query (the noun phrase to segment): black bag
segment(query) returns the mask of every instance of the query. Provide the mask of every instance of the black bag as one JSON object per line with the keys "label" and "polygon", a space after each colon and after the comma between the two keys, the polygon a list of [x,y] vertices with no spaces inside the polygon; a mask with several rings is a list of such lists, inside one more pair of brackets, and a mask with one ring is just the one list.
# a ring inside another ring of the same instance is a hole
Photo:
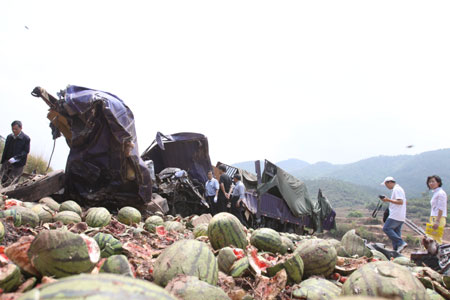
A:
{"label": "black bag", "polygon": [[389,216],[389,207],[387,208],[386,209],[383,215],[383,222],[385,223],[387,219]]}

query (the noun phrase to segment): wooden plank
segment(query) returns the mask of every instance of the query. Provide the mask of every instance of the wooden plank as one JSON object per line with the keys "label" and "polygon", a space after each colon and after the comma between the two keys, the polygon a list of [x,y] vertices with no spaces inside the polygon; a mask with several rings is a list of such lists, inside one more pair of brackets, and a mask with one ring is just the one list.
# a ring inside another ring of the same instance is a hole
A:
{"label": "wooden plank", "polygon": [[58,170],[43,176],[36,176],[35,178],[26,180],[21,183],[16,185],[14,189],[10,190],[4,192],[8,197],[28,202],[32,202],[37,201],[42,198],[48,196],[57,192],[61,190],[64,186],[64,170]]}

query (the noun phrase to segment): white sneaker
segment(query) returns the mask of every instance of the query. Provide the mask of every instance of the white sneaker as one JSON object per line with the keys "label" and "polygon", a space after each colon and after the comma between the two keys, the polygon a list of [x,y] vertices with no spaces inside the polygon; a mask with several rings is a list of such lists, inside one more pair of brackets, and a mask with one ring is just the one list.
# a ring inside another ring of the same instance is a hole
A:
{"label": "white sneaker", "polygon": [[405,242],[400,246],[398,247],[397,252],[400,253],[409,245]]}

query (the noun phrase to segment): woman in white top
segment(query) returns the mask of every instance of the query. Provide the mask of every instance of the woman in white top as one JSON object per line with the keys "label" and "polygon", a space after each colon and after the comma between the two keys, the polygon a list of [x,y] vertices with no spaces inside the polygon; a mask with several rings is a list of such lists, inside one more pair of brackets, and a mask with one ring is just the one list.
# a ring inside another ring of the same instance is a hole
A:
{"label": "woman in white top", "polygon": [[447,209],[447,196],[446,192],[442,188],[442,181],[440,177],[436,175],[427,177],[427,185],[429,189],[433,191],[433,194],[430,203],[431,205],[430,224],[433,224],[433,229],[437,231],[439,227],[443,228],[440,234],[433,234],[432,238],[434,238],[438,243],[442,243],[443,229],[446,225]]}

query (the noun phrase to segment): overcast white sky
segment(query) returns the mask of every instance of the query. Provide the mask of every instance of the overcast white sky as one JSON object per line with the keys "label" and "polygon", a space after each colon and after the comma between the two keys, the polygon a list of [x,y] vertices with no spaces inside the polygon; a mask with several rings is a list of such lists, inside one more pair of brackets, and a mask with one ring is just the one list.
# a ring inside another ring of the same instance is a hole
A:
{"label": "overcast white sky", "polygon": [[[0,135],[6,136],[14,119],[22,120],[25,132],[32,138],[32,152],[48,158],[53,147],[44,102],[30,95],[31,90],[39,84],[53,94],[71,84],[108,91],[122,98],[135,114],[140,152],[151,143],[158,130],[167,134],[184,131],[201,132],[209,137],[210,153],[213,163],[218,160],[229,163],[265,158],[274,161],[297,158],[313,163],[319,161],[346,163],[377,155],[413,154],[431,150],[450,147],[449,131],[450,127],[450,1],[210,1],[41,1],[1,0],[0,8]],[[64,169],[68,148],[61,138],[57,144],[52,166]],[[405,147],[410,144],[416,145],[411,150]]]}

